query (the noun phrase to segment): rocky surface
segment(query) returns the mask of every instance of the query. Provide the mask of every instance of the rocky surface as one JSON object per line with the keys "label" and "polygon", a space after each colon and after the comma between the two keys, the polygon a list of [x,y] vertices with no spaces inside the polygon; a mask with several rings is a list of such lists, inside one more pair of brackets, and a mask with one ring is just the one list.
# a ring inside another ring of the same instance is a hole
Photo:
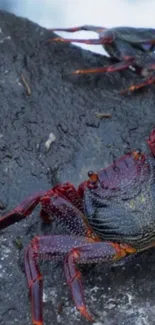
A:
{"label": "rocky surface", "polygon": [[[107,166],[117,156],[121,155],[127,150],[137,147],[147,151],[145,141],[155,124],[155,87],[153,86],[135,94],[121,97],[118,91],[139,80],[133,73],[129,71],[118,73],[79,77],[66,75],[79,67],[99,66],[108,64],[108,59],[79,49],[70,45],[48,43],[43,42],[49,37],[49,33],[44,29],[26,20],[1,12],[0,18],[0,144],[0,203],[1,215],[15,206],[28,195],[41,189],[48,189],[58,182],[69,180],[76,185],[86,178],[88,169],[94,170]],[[151,251],[125,265],[109,269],[102,264],[89,268],[85,267],[83,271],[85,292],[88,305],[95,316],[96,324],[113,325],[153,325],[155,317],[155,251]],[[24,247],[37,234],[59,232],[55,226],[48,227],[43,226],[38,217],[37,208],[31,217],[2,231],[0,235],[0,325],[31,324],[30,309],[23,266]],[[52,324],[87,324],[86,320],[81,318],[74,306],[64,277],[62,264],[55,262],[44,262],[41,267],[45,277],[44,284],[44,320],[46,325]],[[100,120],[96,117],[95,112],[112,114],[112,118]],[[47,150],[47,141],[51,133],[55,136],[55,140]],[[24,84],[21,75],[25,78],[31,90],[31,95],[26,94],[28,90]],[[58,314],[61,304],[63,310]]]}

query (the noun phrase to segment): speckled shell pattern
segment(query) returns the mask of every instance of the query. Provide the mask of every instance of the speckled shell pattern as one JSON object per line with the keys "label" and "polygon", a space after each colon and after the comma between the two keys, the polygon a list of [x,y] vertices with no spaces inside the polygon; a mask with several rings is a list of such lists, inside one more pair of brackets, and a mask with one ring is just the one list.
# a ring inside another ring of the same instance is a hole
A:
{"label": "speckled shell pattern", "polygon": [[118,160],[112,165],[98,173],[98,183],[93,186],[89,186],[85,189],[84,196],[84,200],[85,212],[89,222],[95,232],[103,240],[114,241],[114,242],[130,244],[138,250],[142,250],[152,245],[155,240],[155,214],[154,210],[155,204],[155,161],[153,157],[148,157],[144,156],[135,161],[131,153]]}

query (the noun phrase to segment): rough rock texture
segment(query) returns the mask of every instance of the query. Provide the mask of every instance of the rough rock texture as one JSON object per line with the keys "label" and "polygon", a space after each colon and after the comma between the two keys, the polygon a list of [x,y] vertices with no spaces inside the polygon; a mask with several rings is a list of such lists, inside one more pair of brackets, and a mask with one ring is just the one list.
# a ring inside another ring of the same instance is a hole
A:
{"label": "rough rock texture", "polygon": [[[81,77],[67,76],[68,73],[78,68],[108,64],[108,59],[79,49],[70,45],[58,44],[46,44],[42,41],[49,36],[46,30],[26,20],[1,12],[0,17],[0,165],[0,209],[5,205],[5,210],[1,210],[1,215],[16,205],[28,195],[35,191],[52,187],[56,182],[69,180],[77,184],[87,177],[87,171],[107,166],[115,157],[123,154],[126,150],[137,147],[147,151],[145,140],[148,136],[155,123],[155,87],[153,86],[135,94],[123,97],[119,95],[119,90],[139,79],[130,71],[118,73],[97,75]],[[109,269],[102,264],[89,268],[85,267],[83,271],[84,277],[84,285],[87,302],[98,324],[111,325],[153,325],[155,318],[155,254],[153,249],[144,255],[125,265]],[[1,231],[0,238],[0,325],[31,324],[30,309],[23,266],[23,258],[24,248],[19,249],[22,242],[23,248],[37,234],[59,232],[56,226],[46,227],[42,226],[36,210],[30,218]],[[63,275],[62,263],[53,262],[44,262],[41,267],[45,276],[44,287],[44,320],[46,325],[52,324],[86,324],[86,320],[82,319],[75,308]],[[98,120],[95,115],[96,112],[112,113],[112,119]],[[45,145],[51,131],[57,138],[48,151]],[[22,73],[31,88],[31,96],[27,95],[26,89],[21,79]],[[58,309],[60,303],[64,306],[59,316]]]}

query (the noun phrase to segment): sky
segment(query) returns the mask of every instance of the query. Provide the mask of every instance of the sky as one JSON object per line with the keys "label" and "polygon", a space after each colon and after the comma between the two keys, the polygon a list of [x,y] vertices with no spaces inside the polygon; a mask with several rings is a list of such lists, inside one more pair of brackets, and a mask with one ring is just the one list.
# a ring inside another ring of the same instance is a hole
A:
{"label": "sky", "polygon": [[[21,16],[26,17],[42,26],[47,28],[66,27],[76,26],[85,24],[98,25],[106,27],[124,26],[143,27],[150,27],[155,28],[155,21],[154,17],[155,9],[155,0],[5,0],[3,3],[15,14]],[[72,34],[60,33],[58,34],[66,37],[70,37],[74,35],[74,37],[84,38],[97,37],[97,34],[86,32],[81,32]],[[105,53],[101,46],[80,45],[83,47],[98,53]],[[0,8],[1,6],[1,0],[0,1]]]}

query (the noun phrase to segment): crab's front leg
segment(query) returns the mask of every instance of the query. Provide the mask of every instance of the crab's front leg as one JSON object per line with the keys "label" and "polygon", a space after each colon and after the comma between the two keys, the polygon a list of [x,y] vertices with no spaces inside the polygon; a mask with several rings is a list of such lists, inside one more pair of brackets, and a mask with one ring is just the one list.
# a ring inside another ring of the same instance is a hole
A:
{"label": "crab's front leg", "polygon": [[32,213],[32,212],[35,208],[40,202],[41,198],[45,196],[47,192],[45,191],[41,191],[37,193],[28,197],[15,208],[9,212],[5,215],[0,218],[0,229],[6,228],[16,222],[18,222],[20,221]]}
{"label": "crab's front leg", "polygon": [[[63,183],[65,184],[60,184],[47,191],[41,191],[32,195],[27,198],[16,207],[5,215],[0,218],[0,229],[3,229],[16,222],[18,222],[30,215],[37,205],[40,204],[41,206],[40,216],[46,223],[50,223],[55,217],[61,221],[65,223],[64,210],[65,207],[67,213],[72,217],[72,221],[68,221],[69,218],[66,218],[66,222],[70,223],[74,226],[77,223],[76,220],[77,215],[81,217],[83,214],[83,209],[82,200],[79,195],[74,186],[70,183]],[[80,228],[80,221],[78,225]],[[82,232],[83,234],[83,229]]]}
{"label": "crab's front leg", "polygon": [[64,258],[64,269],[67,282],[70,287],[75,304],[80,313],[89,320],[92,321],[93,319],[86,306],[84,296],[82,285],[81,274],[77,268],[77,264],[82,263],[112,262],[124,257],[128,253],[134,252],[134,249],[126,245],[122,246],[118,244],[110,242],[94,242],[89,238],[73,236],[67,236],[56,235],[52,236],[35,237],[25,252],[25,269],[28,285],[30,292],[32,311],[32,319],[33,325],[43,325],[42,297],[43,293],[42,276],[38,267],[38,258],[46,259],[50,257],[57,258]]}

